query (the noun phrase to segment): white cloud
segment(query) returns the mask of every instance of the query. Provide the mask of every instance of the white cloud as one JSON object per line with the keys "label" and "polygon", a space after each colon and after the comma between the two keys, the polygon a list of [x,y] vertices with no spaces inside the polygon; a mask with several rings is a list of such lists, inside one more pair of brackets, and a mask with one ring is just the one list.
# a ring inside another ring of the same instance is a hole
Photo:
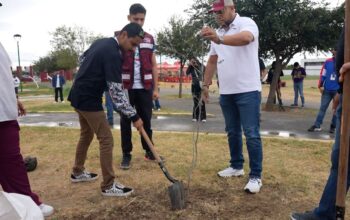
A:
{"label": "white cloud", "polygon": [[101,0],[97,1],[87,0],[62,0],[58,1],[54,0],[0,0],[4,4],[0,9],[0,22],[1,27],[0,32],[0,40],[7,50],[14,65],[17,65],[17,48],[13,35],[17,33],[23,35],[20,44],[21,60],[26,61],[34,60],[41,56],[45,56],[50,49],[50,37],[49,33],[54,31],[57,26],[64,25],[71,26],[75,25],[82,26],[93,32],[101,34],[105,36],[112,36],[115,30],[120,29],[128,23],[127,18],[128,12],[130,5],[137,2],[143,4],[147,10],[146,22],[144,28],[147,31],[153,33],[166,25],[171,16],[175,14],[185,16],[184,10],[190,6],[192,1],[186,0],[169,1],[151,0],[141,0],[137,1],[123,0]]}
{"label": "white cloud", "polygon": [[[122,28],[127,22],[127,16],[130,5],[137,2],[143,4],[147,10],[146,22],[144,28],[148,32],[153,33],[166,26],[171,16],[175,14],[185,17],[184,10],[188,8],[192,4],[193,0],[134,0],[98,0],[100,1],[85,0],[0,0],[3,5],[0,9],[0,40],[9,53],[13,65],[17,65],[17,49],[13,34],[21,34],[22,38],[20,42],[21,60],[29,62],[47,54],[50,49],[50,37],[49,32],[53,32],[55,28],[61,25],[73,26],[74,25],[82,26],[93,32],[101,34],[105,36],[111,36],[115,30]],[[341,4],[345,0],[327,0],[334,6]]]}

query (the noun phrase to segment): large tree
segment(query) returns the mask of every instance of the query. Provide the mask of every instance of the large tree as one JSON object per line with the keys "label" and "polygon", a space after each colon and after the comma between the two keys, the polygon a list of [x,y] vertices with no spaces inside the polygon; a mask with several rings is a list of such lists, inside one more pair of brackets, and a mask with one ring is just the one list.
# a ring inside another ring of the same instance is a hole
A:
{"label": "large tree", "polygon": [[338,9],[331,10],[327,9],[327,5],[319,5],[310,0],[263,0],[257,1],[241,0],[237,6],[239,11],[243,14],[250,17],[256,21],[260,31],[260,55],[266,58],[273,57],[276,61],[275,73],[271,84],[268,99],[266,105],[266,110],[273,110],[273,102],[278,81],[278,78],[282,70],[296,54],[303,52],[309,52],[313,53],[317,50],[326,51],[335,46],[343,24],[343,13]]}
{"label": "large tree", "polygon": [[53,33],[51,33],[52,37],[51,44],[53,48],[53,51],[58,51],[68,49],[74,51],[77,55],[81,55],[93,41],[104,36],[99,35],[96,35],[83,27],[78,26],[70,27],[64,25],[62,26],[57,27]]}
{"label": "large tree", "polygon": [[192,57],[198,57],[203,56],[205,52],[203,49],[203,42],[201,38],[197,34],[200,29],[200,27],[195,28],[194,24],[186,22],[184,19],[174,16],[169,20],[169,27],[164,27],[157,35],[157,49],[160,53],[165,55],[171,58],[174,58],[180,62],[180,69],[179,76],[180,80],[179,89],[179,98],[183,97],[182,96],[182,84],[183,68],[187,60]]}
{"label": "large tree", "polygon": [[44,57],[40,57],[37,61],[34,62],[34,68],[35,72],[52,72],[58,70],[57,63],[56,57],[55,57],[50,54]]}
{"label": "large tree", "polygon": [[52,55],[56,59],[57,63],[57,67],[60,69],[66,70],[70,70],[76,68],[78,65],[78,55],[76,52],[69,49],[62,49],[53,52]]}
{"label": "large tree", "polygon": [[[276,62],[275,74],[271,84],[268,99],[266,106],[266,110],[272,110],[274,98],[279,76],[283,67],[285,67],[296,54],[303,52],[327,51],[334,46],[340,33],[343,22],[344,13],[342,7],[337,8],[333,10],[329,10],[325,4],[317,4],[310,0],[239,0],[236,6],[237,11],[240,15],[251,17],[258,25],[260,34],[259,38],[260,46],[259,56],[266,58],[273,58]],[[189,10],[192,19],[199,21],[203,12],[208,10],[212,1],[206,0],[196,0]],[[214,23],[214,17],[207,15],[206,22],[210,24]]]}
{"label": "large tree", "polygon": [[99,38],[102,38],[103,36],[95,34],[89,31],[82,27],[77,26],[71,27],[64,26],[57,27],[53,33],[51,33],[52,37],[51,41],[52,51],[47,55],[34,62],[34,66],[36,71],[45,71],[52,72],[56,70],[62,69],[67,70],[76,68],[78,64],[78,58],[87,48],[92,42]]}

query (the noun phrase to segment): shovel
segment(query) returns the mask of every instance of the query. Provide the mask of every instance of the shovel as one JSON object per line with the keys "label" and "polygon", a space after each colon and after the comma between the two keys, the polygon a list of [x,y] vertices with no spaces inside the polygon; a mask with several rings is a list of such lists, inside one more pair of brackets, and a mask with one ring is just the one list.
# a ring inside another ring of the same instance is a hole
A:
{"label": "shovel", "polygon": [[168,187],[169,196],[171,201],[171,206],[173,210],[177,210],[184,209],[185,207],[185,192],[183,183],[177,180],[170,175],[163,162],[157,153],[152,142],[145,131],[143,127],[139,130],[142,136],[148,145],[155,158],[158,163],[159,166],[166,177],[171,183],[172,181],[172,185]]}

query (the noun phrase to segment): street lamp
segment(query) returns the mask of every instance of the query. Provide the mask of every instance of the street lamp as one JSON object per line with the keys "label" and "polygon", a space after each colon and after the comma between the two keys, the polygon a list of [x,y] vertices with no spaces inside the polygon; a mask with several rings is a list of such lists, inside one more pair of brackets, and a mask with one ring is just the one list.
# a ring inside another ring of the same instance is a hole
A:
{"label": "street lamp", "polygon": [[19,42],[21,38],[21,35],[20,34],[16,34],[13,36],[16,41],[17,41],[17,45],[18,59],[18,66],[21,67],[20,62],[20,57],[19,46]]}
{"label": "street lamp", "polygon": [[[18,69],[17,73],[20,74],[21,72],[20,56],[19,47],[19,42],[21,38],[21,35],[20,34],[16,34],[13,36],[16,41],[17,41],[17,45],[18,59]],[[22,79],[20,85],[21,92],[23,92],[23,90]]]}

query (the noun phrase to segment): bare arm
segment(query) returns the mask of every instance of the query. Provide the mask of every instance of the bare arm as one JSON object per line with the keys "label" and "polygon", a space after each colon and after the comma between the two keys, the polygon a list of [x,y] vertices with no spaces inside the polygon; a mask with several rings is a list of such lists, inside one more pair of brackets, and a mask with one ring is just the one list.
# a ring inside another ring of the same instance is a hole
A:
{"label": "bare arm", "polygon": [[211,55],[208,60],[204,75],[204,81],[203,85],[211,85],[212,83],[212,79],[215,71],[217,67],[217,63],[218,57],[217,55]]}
{"label": "bare arm", "polygon": [[254,37],[252,33],[247,31],[243,31],[243,32],[237,34],[224,36],[222,44],[230,46],[243,46],[247,45],[254,40]]}
{"label": "bare arm", "polygon": [[346,63],[345,63],[340,70],[340,76],[339,81],[342,82],[344,81],[344,78],[345,74],[349,72],[350,70],[350,62]]}
{"label": "bare arm", "polygon": [[202,96],[204,101],[207,102],[209,101],[209,85],[213,84],[212,83],[212,79],[215,71],[217,67],[217,63],[218,57],[217,55],[211,55],[208,60],[204,75],[204,79],[202,91]]}
{"label": "bare arm", "polygon": [[230,46],[243,46],[247,45],[251,42],[254,41],[254,35],[249,31],[243,31],[237,34],[223,36],[223,38],[221,42],[219,37],[215,30],[209,27],[204,27],[201,32],[202,36],[216,43],[217,44],[222,44]]}

